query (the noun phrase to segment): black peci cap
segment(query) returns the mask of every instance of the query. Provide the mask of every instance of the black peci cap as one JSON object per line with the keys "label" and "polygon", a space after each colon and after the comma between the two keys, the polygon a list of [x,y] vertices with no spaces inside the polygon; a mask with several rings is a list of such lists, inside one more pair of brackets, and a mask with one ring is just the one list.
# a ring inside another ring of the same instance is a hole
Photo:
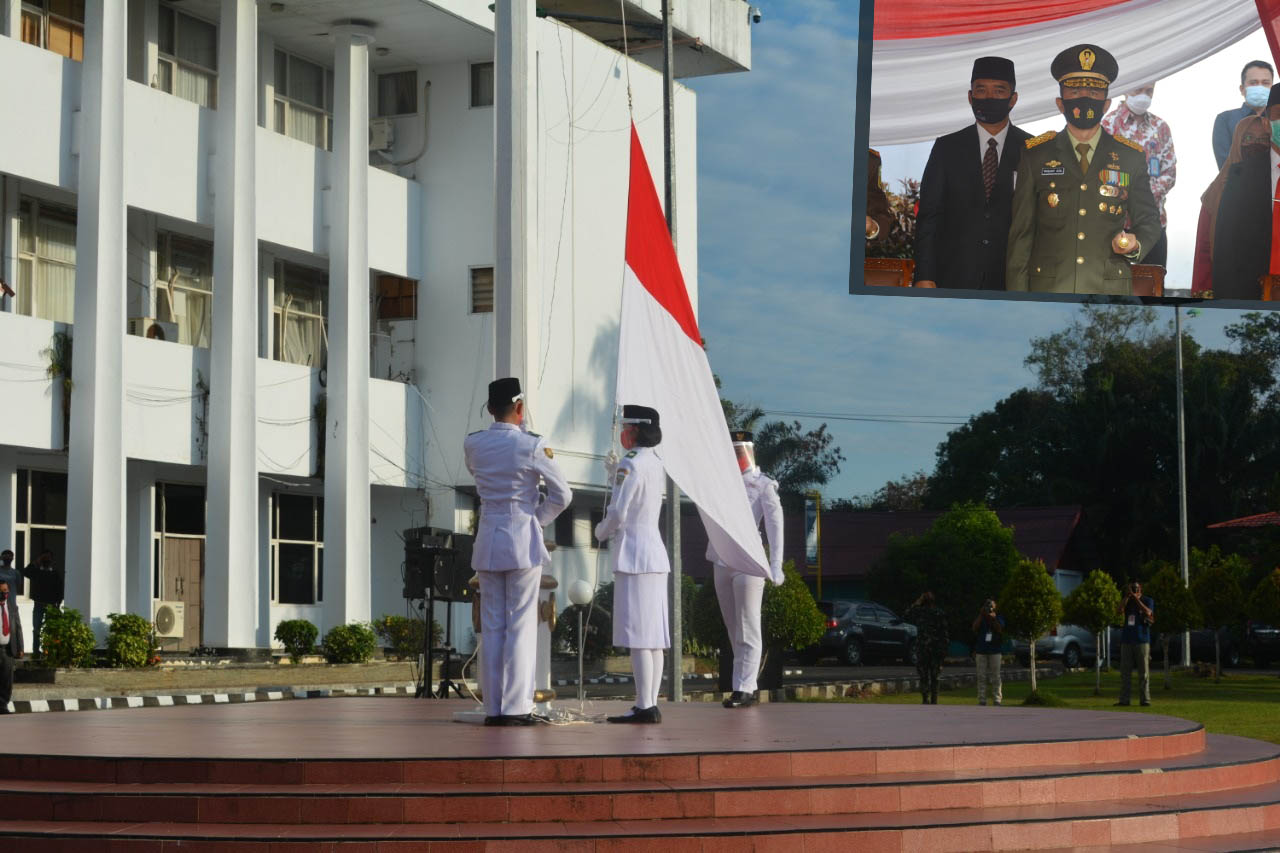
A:
{"label": "black peci cap", "polygon": [[649,407],[640,405],[624,404],[621,422],[625,424],[647,424],[655,427],[660,426],[658,410]]}
{"label": "black peci cap", "polygon": [[1005,57],[988,56],[976,59],[973,65],[971,77],[971,83],[978,79],[989,79],[1007,81],[1011,87],[1016,87],[1015,68],[1014,63]]}
{"label": "black peci cap", "polygon": [[522,393],[519,379],[514,377],[496,379],[488,385],[488,403],[491,408],[499,409],[504,408],[522,397]]}
{"label": "black peci cap", "polygon": [[750,431],[744,430],[732,430],[730,433],[732,443],[736,444],[749,443],[753,443],[753,435]]}
{"label": "black peci cap", "polygon": [[1078,44],[1063,51],[1056,56],[1051,65],[1051,73],[1060,86],[1078,88],[1098,88],[1107,90],[1118,74],[1118,63],[1110,53],[1097,45],[1087,44]]}

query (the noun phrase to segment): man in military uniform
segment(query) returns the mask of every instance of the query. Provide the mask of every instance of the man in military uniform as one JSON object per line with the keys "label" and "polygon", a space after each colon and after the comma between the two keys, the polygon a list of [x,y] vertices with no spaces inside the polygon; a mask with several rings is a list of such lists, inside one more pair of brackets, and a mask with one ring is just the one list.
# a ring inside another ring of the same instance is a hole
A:
{"label": "man in military uniform", "polygon": [[[489,384],[488,410],[495,420],[489,429],[469,434],[464,443],[465,464],[473,476],[482,504],[471,564],[479,579],[483,644],[483,698],[487,725],[507,726],[535,724],[532,715],[536,668],[538,595],[543,567],[551,561],[541,533],[570,502],[572,494],[544,438],[525,429],[523,395],[517,378],[502,378]],[[539,485],[546,484],[546,495],[540,495]]]}
{"label": "man in military uniform", "polygon": [[932,591],[926,591],[911,605],[903,615],[904,620],[918,629],[915,639],[916,667],[919,677],[923,704],[937,704],[938,684],[940,671],[949,643],[946,614],[937,604]]}
{"label": "man in military uniform", "polygon": [[1012,291],[1132,295],[1132,265],[1155,246],[1161,235],[1160,215],[1150,188],[1146,158],[1141,146],[1123,137],[1111,135],[1099,126],[1111,103],[1106,94],[1119,69],[1115,58],[1101,47],[1081,43],[1062,52],[1054,60],[1050,68],[1061,89],[1056,103],[1068,122],[1064,132],[1051,131],[1029,140],[1016,173],[1007,260],[1006,287]]}

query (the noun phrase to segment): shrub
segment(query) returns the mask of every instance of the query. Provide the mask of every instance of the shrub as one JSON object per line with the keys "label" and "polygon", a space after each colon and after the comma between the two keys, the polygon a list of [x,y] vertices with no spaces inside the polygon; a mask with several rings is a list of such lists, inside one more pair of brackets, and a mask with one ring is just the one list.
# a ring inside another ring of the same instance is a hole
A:
{"label": "shrub", "polygon": [[1069,704],[1056,694],[1046,690],[1039,690],[1031,693],[1026,697],[1022,703],[1025,706],[1052,707],[1065,707]]}
{"label": "shrub", "polygon": [[377,639],[371,626],[365,623],[354,622],[346,625],[336,626],[325,635],[322,645],[323,654],[329,663],[363,663],[372,659],[377,647]]}
{"label": "shrub", "polygon": [[46,663],[53,667],[85,667],[93,665],[92,653],[96,645],[96,638],[78,610],[67,608],[59,610],[47,610],[41,633],[41,649]]}
{"label": "shrub", "polygon": [[1095,686],[1094,695],[1100,695],[1100,690],[1102,634],[1118,619],[1117,612],[1121,597],[1114,581],[1108,573],[1100,569],[1094,569],[1078,587],[1068,595],[1063,604],[1063,620],[1068,623],[1078,625],[1087,629],[1096,636],[1095,655]]}
{"label": "shrub", "polygon": [[303,656],[312,653],[318,633],[318,628],[308,620],[302,619],[282,620],[277,626],[273,636],[282,644],[294,663],[300,663]]}
{"label": "shrub", "polygon": [[1035,649],[1036,641],[1057,625],[1061,619],[1063,600],[1042,561],[1023,558],[1016,565],[1000,597],[1000,609],[1007,621],[1007,630],[1015,637],[1029,642],[1031,670],[1030,674],[1031,692],[1037,693]]}
{"label": "shrub", "polygon": [[761,610],[763,641],[765,647],[800,649],[813,645],[821,639],[825,631],[825,618],[818,608],[810,590],[794,567],[793,561],[788,560],[784,565],[784,582],[780,585],[766,583]]}
{"label": "shrub", "polygon": [[[400,660],[414,660],[423,649],[424,629],[424,619],[395,615],[385,614],[373,623],[372,627],[388,651]],[[443,637],[442,627],[432,619],[431,626],[431,643],[433,647],[439,646]]]}
{"label": "shrub", "polygon": [[110,666],[120,668],[138,668],[146,666],[149,662],[152,645],[153,626],[151,622],[135,614],[125,613],[114,613],[107,615],[110,625],[107,640],[107,658]]}

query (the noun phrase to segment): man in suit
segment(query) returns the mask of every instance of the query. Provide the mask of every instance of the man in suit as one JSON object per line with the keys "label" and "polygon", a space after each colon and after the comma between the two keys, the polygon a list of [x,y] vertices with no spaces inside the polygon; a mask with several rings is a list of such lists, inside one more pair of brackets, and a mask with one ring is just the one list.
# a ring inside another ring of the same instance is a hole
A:
{"label": "man in suit", "polygon": [[7,580],[0,580],[0,714],[8,714],[13,684],[15,660],[20,659],[24,656],[24,649],[21,624],[15,594],[11,592],[10,585]]}
{"label": "man in suit", "polygon": [[[1273,136],[1269,145],[1241,144],[1241,160],[1230,165],[1218,207],[1212,254],[1213,298],[1261,300],[1262,296],[1261,278],[1270,273],[1280,273],[1280,241],[1274,238],[1280,223],[1274,199],[1280,196],[1272,191],[1280,185],[1280,152]],[[1280,83],[1271,88],[1263,119],[1280,123]],[[1266,127],[1260,120],[1249,117],[1248,121]],[[1254,132],[1252,142],[1262,134]]]}
{"label": "man in suit", "polygon": [[1110,105],[1107,90],[1119,71],[1113,55],[1097,45],[1080,44],[1063,51],[1052,61],[1051,72],[1060,85],[1060,96],[1056,101],[1068,124],[1062,133],[1051,131],[1027,141],[1015,177],[1006,271],[1007,290],[1063,293],[1133,295],[1132,263],[1140,261],[1158,242],[1162,232],[1158,208],[1151,190],[1145,153],[1139,143],[1108,133],[1099,126]]}
{"label": "man in suit", "polygon": [[1017,100],[1014,62],[1001,57],[981,57],[974,62],[968,98],[977,123],[936,140],[921,180],[915,242],[915,287],[927,287],[1003,290],[1014,173],[1028,134],[1011,124],[1008,115]]}

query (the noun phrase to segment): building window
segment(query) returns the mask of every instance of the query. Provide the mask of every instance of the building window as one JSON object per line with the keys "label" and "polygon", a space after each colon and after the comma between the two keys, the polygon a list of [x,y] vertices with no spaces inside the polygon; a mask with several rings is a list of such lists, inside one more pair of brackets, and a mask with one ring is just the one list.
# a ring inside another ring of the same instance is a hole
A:
{"label": "building window", "polygon": [[470,107],[485,107],[494,105],[494,62],[484,62],[482,63],[474,63],[470,66],[471,86]]}
{"label": "building window", "polygon": [[592,533],[591,538],[592,547],[599,550],[608,550],[608,540],[602,541],[595,538],[595,529],[603,520],[605,511],[601,510],[591,510],[589,515]]}
{"label": "building window", "polygon": [[33,561],[46,549],[52,551],[56,566],[64,566],[66,539],[67,500],[67,476],[65,472],[54,472],[24,469],[18,469],[17,474],[14,551],[16,567],[24,567]]}
{"label": "building window", "polygon": [[332,71],[321,66],[280,50],[276,50],[274,59],[275,67],[275,130],[295,139],[322,148],[331,150],[333,129],[333,100],[334,80]]}
{"label": "building window", "polygon": [[23,0],[21,11],[21,40],[30,44],[44,48],[76,61],[83,61],[84,37],[84,0]]}
{"label": "building window", "polygon": [[156,87],[164,91],[208,108],[216,108],[217,76],[217,29],[215,25],[162,4],[159,9],[158,66]]}
{"label": "building window", "polygon": [[211,339],[213,268],[213,246],[209,242],[171,233],[160,233],[158,237],[159,249],[159,277],[156,296],[156,315],[158,319],[178,325],[178,343],[209,348]]}
{"label": "building window", "polygon": [[17,313],[70,324],[73,322],[76,260],[76,212],[71,209],[24,197],[19,206],[18,278]]}
{"label": "building window", "polygon": [[471,313],[492,313],[494,309],[494,271],[492,267],[475,267],[470,269],[471,308]]}
{"label": "building window", "polygon": [[377,116],[386,117],[416,114],[418,109],[417,102],[417,73],[415,69],[399,72],[378,75],[377,104]]}
{"label": "building window", "polygon": [[567,508],[556,517],[554,524],[554,541],[557,547],[571,548],[575,546],[574,527],[575,518],[572,508]]}
{"label": "building window", "polygon": [[313,605],[323,601],[323,498],[290,494],[277,493],[274,497],[271,547],[273,570],[272,585],[274,602],[280,604]]}
{"label": "building window", "polygon": [[322,270],[280,262],[277,271],[274,295],[274,359],[318,368],[324,365],[327,346],[325,303],[328,287],[328,274]]}
{"label": "building window", "polygon": [[375,318],[381,320],[416,319],[416,304],[417,282],[412,279],[386,274],[379,274],[376,279],[376,288],[375,301],[376,307]]}

